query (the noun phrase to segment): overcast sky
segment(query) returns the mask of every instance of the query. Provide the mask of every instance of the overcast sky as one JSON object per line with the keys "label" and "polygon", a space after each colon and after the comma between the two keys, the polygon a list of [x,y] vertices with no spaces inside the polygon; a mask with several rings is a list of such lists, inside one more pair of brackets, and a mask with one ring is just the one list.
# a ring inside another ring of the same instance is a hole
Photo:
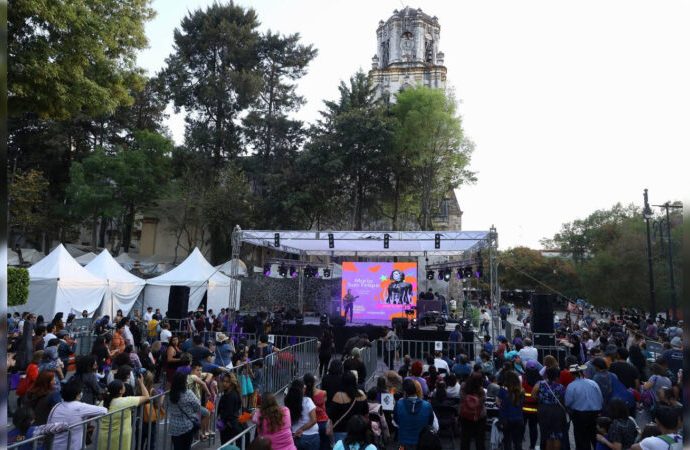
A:
{"label": "overcast sky", "polygon": [[[324,99],[337,98],[337,85],[361,68],[368,72],[376,47],[376,30],[379,20],[387,20],[395,9],[408,5],[438,17],[441,27],[440,50],[444,52],[449,84],[456,90],[465,133],[477,144],[470,167],[478,173],[478,183],[458,190],[465,230],[486,230],[494,223],[498,230],[500,249],[522,245],[540,248],[539,240],[558,232],[562,224],[618,202],[642,204],[642,190],[649,187],[651,203],[686,199],[685,174],[690,159],[690,25],[690,1],[584,0],[579,2],[494,0],[459,1],[423,0],[407,4],[397,0],[244,0],[236,3],[256,9],[263,30],[301,34],[304,43],[311,43],[320,51],[297,89],[308,101],[297,116],[307,122],[315,121]],[[146,26],[151,48],[141,52],[139,64],[153,73],[161,69],[173,46],[173,31],[188,12],[213,3],[209,0],[154,0],[157,17]],[[167,123],[177,143],[181,143],[184,129],[183,117],[172,116]]]}

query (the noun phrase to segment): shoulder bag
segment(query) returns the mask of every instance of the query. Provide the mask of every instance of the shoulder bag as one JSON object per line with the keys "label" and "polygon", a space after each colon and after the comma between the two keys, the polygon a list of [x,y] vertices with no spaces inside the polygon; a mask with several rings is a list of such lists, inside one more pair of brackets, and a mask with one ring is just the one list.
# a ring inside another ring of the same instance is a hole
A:
{"label": "shoulder bag", "polygon": [[334,423],[332,421],[329,417],[329,419],[326,426],[326,435],[329,436],[333,436],[334,432],[334,428],[350,413],[353,408],[355,403],[356,403],[356,398],[355,398],[346,412]]}

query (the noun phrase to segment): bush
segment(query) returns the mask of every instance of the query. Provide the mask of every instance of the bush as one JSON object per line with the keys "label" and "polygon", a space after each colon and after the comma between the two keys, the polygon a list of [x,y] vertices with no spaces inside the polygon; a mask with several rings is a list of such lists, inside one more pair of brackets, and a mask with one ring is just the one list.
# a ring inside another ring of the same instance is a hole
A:
{"label": "bush", "polygon": [[7,282],[8,306],[17,306],[26,304],[29,296],[29,271],[25,268],[7,267]]}

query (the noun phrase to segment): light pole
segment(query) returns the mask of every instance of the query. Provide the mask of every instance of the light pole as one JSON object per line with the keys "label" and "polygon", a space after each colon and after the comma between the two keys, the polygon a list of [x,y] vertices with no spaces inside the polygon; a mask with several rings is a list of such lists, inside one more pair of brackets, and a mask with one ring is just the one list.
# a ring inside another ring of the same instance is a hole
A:
{"label": "light pole", "polygon": [[668,256],[670,288],[671,286],[670,318],[675,321],[677,316],[677,302],[675,286],[672,253],[671,228],[670,223],[670,209],[682,209],[682,205],[674,205],[668,201],[662,205],[652,205],[656,207],[664,208],[666,213],[666,218],[661,220],[658,224],[661,240],[663,245],[663,222],[666,221],[666,236],[668,240]]}
{"label": "light pole", "polygon": [[656,306],[654,282],[653,274],[652,257],[651,237],[650,228],[650,221],[654,215],[648,201],[648,190],[644,188],[644,203],[643,216],[646,223],[647,245],[649,280],[650,298],[650,315],[654,320],[656,317]]}

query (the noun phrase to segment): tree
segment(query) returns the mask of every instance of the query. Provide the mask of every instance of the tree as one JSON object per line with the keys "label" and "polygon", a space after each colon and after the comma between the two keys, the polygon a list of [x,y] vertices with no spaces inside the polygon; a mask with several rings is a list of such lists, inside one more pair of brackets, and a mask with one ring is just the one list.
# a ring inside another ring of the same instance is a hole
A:
{"label": "tree", "polygon": [[240,132],[237,120],[239,114],[254,102],[261,86],[262,78],[258,70],[260,37],[257,29],[259,22],[253,9],[246,10],[230,1],[226,6],[215,2],[204,11],[199,9],[184,18],[179,29],[174,30],[175,51],[166,60],[166,67],[163,73],[177,112],[183,107],[187,113],[186,145],[211,156],[217,165],[225,158],[238,156],[242,151],[240,144]]}
{"label": "tree", "polygon": [[396,102],[391,109],[393,115],[397,120],[394,157],[400,162],[400,168],[393,175],[393,211],[397,214],[401,200],[410,195],[418,200],[418,221],[421,229],[428,230],[433,228],[432,220],[436,207],[447,193],[465,183],[475,182],[474,174],[468,170],[473,144],[464,139],[460,119],[456,114],[455,98],[441,90],[420,86],[403,90],[396,95]]}
{"label": "tree", "polygon": [[148,45],[143,25],[155,15],[149,6],[150,0],[132,0],[124,2],[119,0],[53,0],[49,1],[29,0],[10,0],[8,7],[8,90],[9,110],[14,117],[30,113],[44,119],[65,119],[84,113],[94,116],[113,113],[117,107],[133,102],[128,88],[139,76],[135,68],[136,51]]}
{"label": "tree", "polygon": [[580,280],[573,261],[564,258],[543,256],[541,252],[524,247],[516,247],[499,253],[499,263],[498,280],[502,290],[514,290],[533,291],[549,293],[558,293],[568,298],[573,299],[581,295]]}
{"label": "tree", "polygon": [[41,171],[32,169],[24,173],[17,173],[12,177],[9,192],[9,226],[11,231],[19,232],[21,236],[31,235],[35,237],[48,222],[49,212],[47,209],[46,198],[49,184]]}

